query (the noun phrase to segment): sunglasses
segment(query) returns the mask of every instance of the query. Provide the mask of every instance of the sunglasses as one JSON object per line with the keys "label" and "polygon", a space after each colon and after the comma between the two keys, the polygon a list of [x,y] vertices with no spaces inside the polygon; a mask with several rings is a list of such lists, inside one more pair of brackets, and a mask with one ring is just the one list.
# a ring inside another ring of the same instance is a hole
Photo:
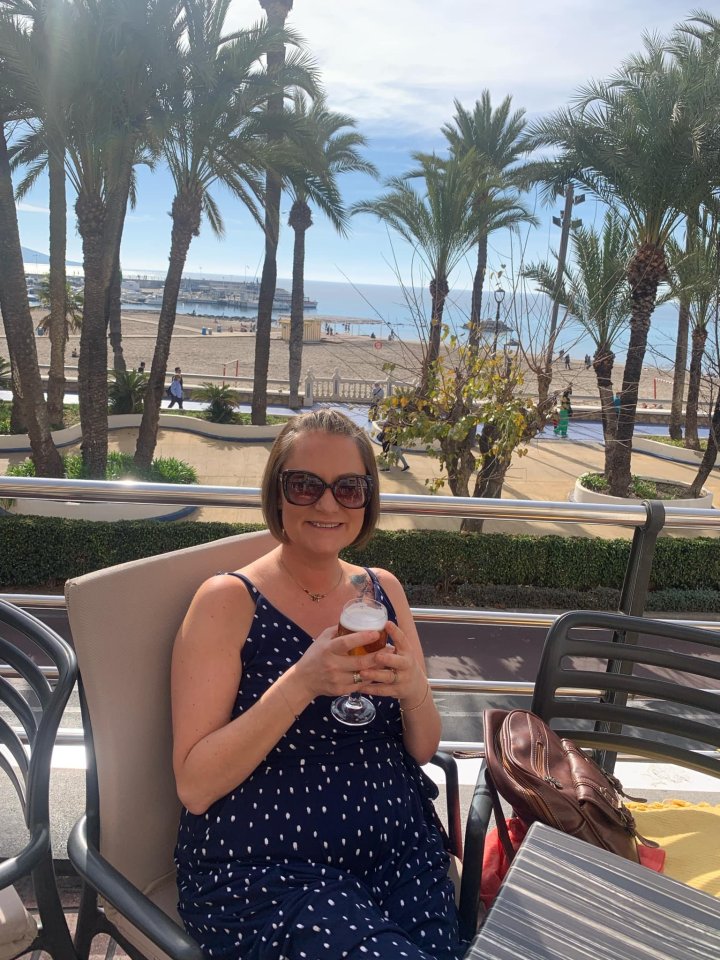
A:
{"label": "sunglasses", "polygon": [[289,470],[281,473],[280,478],[282,488],[285,498],[290,504],[298,506],[309,506],[319,501],[327,489],[330,489],[336,501],[343,507],[350,509],[360,509],[366,507],[370,501],[373,489],[373,478],[366,475],[350,474],[340,477],[332,483],[327,483],[320,477],[310,472],[298,470]]}

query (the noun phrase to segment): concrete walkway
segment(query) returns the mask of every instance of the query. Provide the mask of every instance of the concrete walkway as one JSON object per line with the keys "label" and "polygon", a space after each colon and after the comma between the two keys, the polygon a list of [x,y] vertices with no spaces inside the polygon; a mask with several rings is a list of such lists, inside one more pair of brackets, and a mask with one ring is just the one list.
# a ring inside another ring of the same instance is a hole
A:
{"label": "concrete walkway", "polygon": [[[508,472],[503,493],[504,498],[568,502],[577,477],[588,470],[603,470],[604,446],[598,442],[542,438],[533,440],[528,446],[526,456],[515,456]],[[271,444],[211,440],[182,432],[160,430],[155,457],[177,457],[194,465],[203,484],[258,488]],[[438,462],[424,453],[406,452],[410,470],[403,472],[396,467],[381,475],[381,493],[428,494],[426,482],[439,475]],[[613,537],[629,536],[630,532],[621,528],[571,523],[528,523],[520,521],[487,521],[486,532],[503,532]],[[688,483],[694,479],[696,468],[635,452],[632,464],[633,474]],[[386,529],[420,528],[458,529],[460,521],[440,518],[419,518],[384,515],[380,526]],[[260,522],[260,511],[226,508],[203,508],[193,515],[195,519],[235,522]],[[121,430],[110,433],[110,447],[129,453],[135,452],[136,430]],[[720,471],[713,472],[706,485],[720,502]],[[23,460],[25,455],[16,454],[0,459],[0,474],[8,463]]]}

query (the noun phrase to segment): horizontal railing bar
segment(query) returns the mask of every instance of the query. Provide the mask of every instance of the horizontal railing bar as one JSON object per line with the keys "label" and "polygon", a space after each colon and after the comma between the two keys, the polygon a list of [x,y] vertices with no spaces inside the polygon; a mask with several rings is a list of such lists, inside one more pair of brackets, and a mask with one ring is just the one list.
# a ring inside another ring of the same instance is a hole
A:
{"label": "horizontal railing bar", "polygon": [[[636,527],[645,523],[648,512],[643,504],[583,504],[564,502],[398,494],[382,494],[380,512],[399,515],[554,522],[559,521]],[[18,498],[64,500],[72,499],[91,502],[119,502],[177,504],[200,506],[232,506],[240,508],[259,508],[261,504],[260,489],[223,486],[160,484],[132,481],[73,480],[25,477],[1,477],[0,482],[0,498]],[[666,507],[665,528],[682,527],[695,529],[720,526],[720,510]]]}

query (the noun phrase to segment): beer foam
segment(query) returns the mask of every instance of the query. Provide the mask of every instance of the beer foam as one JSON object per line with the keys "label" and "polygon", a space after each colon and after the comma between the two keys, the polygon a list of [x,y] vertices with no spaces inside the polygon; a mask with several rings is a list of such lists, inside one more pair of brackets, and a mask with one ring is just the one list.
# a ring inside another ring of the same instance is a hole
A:
{"label": "beer foam", "polygon": [[383,608],[378,609],[358,603],[342,611],[340,619],[341,625],[350,632],[357,632],[367,630],[382,630],[387,622],[387,611]]}

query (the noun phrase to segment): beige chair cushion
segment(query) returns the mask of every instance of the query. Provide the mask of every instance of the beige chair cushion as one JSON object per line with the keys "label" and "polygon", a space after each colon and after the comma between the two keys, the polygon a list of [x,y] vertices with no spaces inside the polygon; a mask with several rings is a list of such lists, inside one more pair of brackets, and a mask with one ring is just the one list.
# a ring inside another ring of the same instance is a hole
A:
{"label": "beige chair cushion", "polygon": [[69,618],[92,726],[100,796],[101,853],[140,890],[150,890],[172,875],[172,899],[162,898],[174,909],[175,902],[173,854],[180,810],[172,768],[172,740],[169,678],[173,641],[194,592],[203,581],[217,572],[238,569],[267,552],[277,544],[268,532],[260,531],[113,567],[68,581],[66,591]]}
{"label": "beige chair cushion", "polygon": [[13,885],[0,890],[0,960],[9,960],[27,949],[34,941],[38,933],[38,928],[35,920],[27,911]]}
{"label": "beige chair cushion", "polygon": [[[148,960],[173,960],[135,928],[125,917],[109,904],[105,904],[105,910],[108,917],[133,946]],[[183,925],[177,910],[178,895],[175,868],[171,872],[154,883],[150,887],[143,891],[148,898],[176,922],[181,928]]]}

